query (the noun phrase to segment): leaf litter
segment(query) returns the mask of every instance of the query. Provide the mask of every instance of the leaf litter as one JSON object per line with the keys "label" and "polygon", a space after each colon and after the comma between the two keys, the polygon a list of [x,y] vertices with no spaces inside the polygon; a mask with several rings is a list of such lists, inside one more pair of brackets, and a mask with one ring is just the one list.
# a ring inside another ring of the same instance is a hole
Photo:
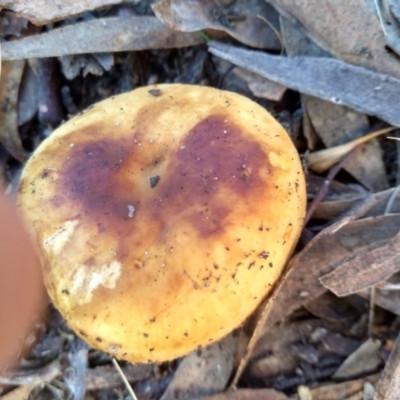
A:
{"label": "leaf litter", "polygon": [[[377,137],[348,156],[349,150],[369,139],[367,133],[386,129],[387,124],[400,126],[396,105],[399,99],[400,63],[384,44],[396,51],[397,27],[400,11],[394,1],[329,0],[323,4],[314,0],[191,1],[163,0],[152,4],[138,0],[120,6],[119,1],[93,0],[79,3],[67,1],[60,5],[44,4],[42,0],[0,0],[0,31],[3,60],[29,59],[29,63],[6,61],[22,67],[12,68],[3,63],[1,101],[10,101],[13,112],[0,114],[0,126],[12,126],[5,135],[1,130],[0,161],[1,180],[14,185],[25,156],[35,148],[68,113],[75,114],[96,100],[149,83],[178,82],[205,84],[239,92],[253,98],[275,115],[287,127],[304,158],[304,167],[318,171],[309,176],[308,196],[315,204],[297,250],[273,295],[243,327],[252,338],[249,343],[246,335],[226,339],[230,345],[219,344],[166,365],[134,365],[122,363],[121,368],[140,399],[169,398],[247,399],[310,399],[373,398],[398,399],[398,345],[389,321],[400,313],[400,280],[397,263],[400,202],[398,192],[393,186],[400,181],[397,159],[399,151],[395,143]],[[39,398],[119,398],[126,390],[108,355],[82,347],[53,310],[38,343],[16,370],[0,377],[2,395],[14,400],[20,396]],[[374,339],[367,340],[369,305],[371,298],[376,307]],[[377,374],[389,354],[382,379]],[[236,389],[227,390],[233,373]],[[209,42],[209,54],[204,44],[209,38],[221,40]],[[384,25],[390,16],[393,26]],[[45,57],[60,57],[48,62]],[[282,43],[287,56],[281,54]]]}

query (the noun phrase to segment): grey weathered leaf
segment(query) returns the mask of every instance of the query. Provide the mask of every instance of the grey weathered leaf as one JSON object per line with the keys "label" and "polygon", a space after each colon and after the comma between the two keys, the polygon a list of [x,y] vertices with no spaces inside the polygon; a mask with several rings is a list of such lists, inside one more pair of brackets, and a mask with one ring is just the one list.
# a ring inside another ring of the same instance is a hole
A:
{"label": "grey weathered leaf", "polygon": [[346,62],[357,65],[394,76],[400,79],[400,64],[396,56],[387,52],[385,47],[386,41],[378,20],[363,0],[266,0],[282,14],[291,20],[298,20],[305,31],[316,43],[336,57]]}
{"label": "grey weathered leaf", "polygon": [[382,29],[385,35],[386,41],[390,48],[400,55],[400,23],[397,19],[393,13],[387,0],[375,0],[376,7],[377,9],[380,22]]}
{"label": "grey weathered leaf", "polygon": [[139,17],[122,18],[114,17],[93,20],[65,26],[43,34],[26,37],[19,40],[2,42],[2,54],[3,60],[11,60],[29,58],[52,57],[73,54],[111,52],[154,49],[172,48],[190,46],[204,42],[198,33],[190,33],[178,32],[168,29],[154,17],[143,16]]}
{"label": "grey weathered leaf", "polygon": [[333,376],[334,379],[348,379],[351,377],[355,377],[365,375],[371,372],[375,372],[378,366],[382,363],[382,359],[379,354],[378,351],[382,344],[379,340],[369,339],[361,345],[357,350],[346,359]]}
{"label": "grey weathered leaf", "polygon": [[306,57],[298,57],[290,58],[269,55],[258,51],[246,50],[230,45],[212,41],[209,45],[210,52],[241,67],[293,89],[338,104],[345,105],[370,115],[374,115],[396,126],[400,126],[400,116],[396,105],[400,103],[400,80],[383,74],[345,63],[339,60],[333,59]]}

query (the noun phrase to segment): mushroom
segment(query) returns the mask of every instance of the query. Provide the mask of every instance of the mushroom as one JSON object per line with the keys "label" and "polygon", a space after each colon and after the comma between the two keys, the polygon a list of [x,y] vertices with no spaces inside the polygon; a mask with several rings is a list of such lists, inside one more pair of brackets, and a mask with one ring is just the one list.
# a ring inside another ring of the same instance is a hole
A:
{"label": "mushroom", "polygon": [[166,84],[140,88],[100,102],[61,126],[39,146],[26,165],[20,184],[18,204],[37,246],[49,295],[72,329],[92,346],[103,350],[118,358],[134,362],[157,362],[174,359],[221,338],[240,325],[271,292],[298,240],[305,212],[306,198],[304,176],[297,152],[285,130],[263,107],[240,95],[207,87],[173,84]]}

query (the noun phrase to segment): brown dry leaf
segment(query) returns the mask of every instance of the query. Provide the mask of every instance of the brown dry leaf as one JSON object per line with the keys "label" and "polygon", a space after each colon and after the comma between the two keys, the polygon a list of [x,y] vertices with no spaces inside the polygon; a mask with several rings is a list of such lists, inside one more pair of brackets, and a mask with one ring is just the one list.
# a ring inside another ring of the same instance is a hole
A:
{"label": "brown dry leaf", "polygon": [[[374,384],[378,381],[379,374],[375,374],[367,377],[351,381],[333,384],[323,386],[311,389],[311,394],[313,399],[318,400],[330,400],[347,399],[351,396],[358,394],[362,394],[363,388],[365,383],[368,382]],[[362,397],[360,395],[360,400]]]}
{"label": "brown dry leaf", "polygon": [[277,102],[281,100],[287,88],[286,87],[275,82],[264,78],[257,74],[251,72],[242,68],[237,67],[233,69],[234,73],[246,82],[249,88],[255,96],[268,99]]}
{"label": "brown dry leaf", "polygon": [[326,290],[320,282],[319,278],[341,265],[358,254],[362,254],[369,250],[380,247],[397,235],[400,224],[400,215],[395,215],[383,216],[353,221],[341,226],[341,222],[331,226],[320,233],[297,255],[290,262],[285,275],[268,307],[272,310],[264,326],[268,327],[287,316],[296,309],[322,294]]}
{"label": "brown dry leaf", "polygon": [[[353,192],[349,191],[344,191],[335,198],[335,194],[330,195],[329,191],[323,202],[319,203],[313,215],[316,218],[330,221],[337,218],[345,213],[349,212],[353,208],[364,202],[368,194],[361,191],[354,190]],[[400,193],[396,192],[395,187],[384,191],[372,194],[371,202],[371,206],[364,216],[369,217],[382,215],[388,212],[387,209],[389,202],[392,198],[393,201],[389,210],[389,213],[394,214],[400,213]],[[337,182],[334,182],[335,187]]]}
{"label": "brown dry leaf", "polygon": [[388,360],[383,371],[381,378],[377,386],[376,390],[376,394],[374,400],[398,400],[400,397],[400,334],[395,343]]}
{"label": "brown dry leaf", "polygon": [[1,13],[0,14],[0,37],[4,37],[10,35],[16,36],[20,36],[22,31],[27,28],[28,24],[27,20],[17,17],[16,14],[10,11],[3,10],[3,12],[0,8]]}
{"label": "brown dry leaf", "polygon": [[300,57],[290,58],[270,55],[259,51],[247,50],[235,46],[214,41],[209,41],[209,51],[213,54],[241,67],[293,89],[338,104],[348,106],[364,113],[377,116],[395,126],[400,126],[400,115],[394,105],[400,102],[400,80],[363,68],[350,65],[335,59],[312,57]]}
{"label": "brown dry leaf", "polygon": [[389,241],[379,247],[361,254],[356,255],[355,257],[339,266],[333,271],[321,277],[320,282],[339,297],[346,296],[371,287],[387,279],[396,272],[400,270],[400,233],[399,233]]}
{"label": "brown dry leaf", "polygon": [[198,33],[188,33],[172,31],[160,23],[155,17],[143,16],[136,17],[122,18],[114,17],[92,20],[58,28],[46,33],[31,36],[18,40],[3,42],[2,47],[3,60],[9,60],[31,58],[53,57],[74,54],[127,51],[184,47],[205,42]]}
{"label": "brown dry leaf", "polygon": [[345,321],[353,319],[360,314],[358,310],[353,306],[345,299],[340,299],[336,297],[330,292],[326,292],[320,296],[305,305],[305,308],[315,316],[330,321],[334,321],[338,322]]}
{"label": "brown dry leaf", "polygon": [[[338,355],[347,357],[360,347],[362,343],[360,340],[345,336],[335,332],[329,331],[325,333],[322,333],[321,342],[324,349],[329,353],[334,353]],[[349,322],[349,325],[354,327],[354,323]]]}
{"label": "brown dry leaf", "polygon": [[[252,356],[249,367],[249,375],[254,378],[265,381],[279,375],[292,374],[300,364],[298,354],[303,350],[298,348],[294,352],[294,346],[309,346],[310,340],[315,334],[315,332],[323,330],[324,336],[341,328],[345,324],[338,324],[316,319],[309,319],[288,323],[284,323],[274,325],[260,338],[255,347]],[[306,358],[309,364],[318,364],[318,357],[322,351],[317,352],[311,345],[310,349],[304,349],[302,357]],[[303,354],[308,351],[307,355]],[[271,382],[267,381],[267,384]]]}
{"label": "brown dry leaf", "polygon": [[152,9],[159,20],[170,29],[188,32],[193,32],[206,29],[211,29],[224,31],[239,41],[253,47],[275,50],[281,50],[281,44],[277,32],[279,29],[279,17],[277,12],[268,4],[263,0],[243,0],[224,2],[217,2],[213,0],[161,0],[152,5]]}
{"label": "brown dry leaf", "polygon": [[232,372],[237,342],[236,338],[231,334],[218,342],[192,353],[185,357],[176,371],[173,379],[161,398],[161,400],[176,400],[194,398],[211,395],[225,390]]}
{"label": "brown dry leaf", "polygon": [[87,11],[116,4],[122,3],[122,0],[82,0],[78,1],[74,0],[58,0],[54,1],[42,0],[0,0],[0,9],[5,8],[10,9],[17,13],[18,16],[28,20],[37,25],[43,25],[52,22],[62,20]]}
{"label": "brown dry leaf", "polygon": [[349,378],[367,374],[375,371],[382,363],[382,359],[378,352],[382,344],[379,340],[369,339],[361,345],[356,351],[347,358],[333,376],[332,379],[349,379]]}
{"label": "brown dry leaf", "polygon": [[20,60],[21,61],[3,62],[2,65],[0,91],[0,124],[1,128],[0,133],[0,141],[11,155],[21,162],[24,162],[25,157],[20,136],[19,137],[17,108],[19,87],[22,78],[25,62]]}
{"label": "brown dry leaf", "polygon": [[[311,153],[308,157],[308,167],[313,170],[319,173],[324,172],[340,161],[344,156],[359,145],[367,142],[372,139],[389,132],[396,128],[391,127],[376,131],[364,136],[358,138],[348,143],[332,147],[322,150]],[[362,155],[365,157],[365,154]]]}
{"label": "brown dry leaf", "polygon": [[267,301],[257,327],[249,344],[248,353],[243,359],[235,378],[235,383],[242,373],[252,353],[255,344],[265,331],[269,329],[273,324],[282,319],[301,306],[322,294],[325,290],[324,286],[320,283],[319,278],[333,270],[358,254],[380,247],[391,240],[398,232],[400,224],[400,214],[370,218],[349,222],[341,221],[320,232],[305,248],[290,261],[287,273],[283,276],[274,293]]}
{"label": "brown dry leaf", "polygon": [[32,391],[36,386],[37,385],[28,385],[24,386],[21,386],[13,390],[5,395],[1,396],[1,400],[28,400]]}
{"label": "brown dry leaf", "polygon": [[[332,180],[329,187],[329,191],[325,197],[326,202],[327,201],[354,200],[367,196],[369,192],[364,188],[360,185],[356,184],[347,184],[334,180]],[[318,193],[321,187],[324,183],[326,178],[312,173],[308,173],[306,177],[307,187],[307,194],[310,199],[313,199]]]}
{"label": "brown dry leaf", "polygon": [[400,78],[400,64],[395,56],[386,51],[385,46],[386,42],[378,20],[368,8],[363,0],[327,0],[323,2],[316,0],[266,0],[272,5],[283,15],[291,20],[295,19],[300,22],[315,42],[335,56],[349,63],[361,66]]}
{"label": "brown dry leaf", "polygon": [[203,397],[198,400],[289,400],[289,398],[284,394],[273,389],[241,389],[237,390],[230,390],[230,391],[212,396]]}

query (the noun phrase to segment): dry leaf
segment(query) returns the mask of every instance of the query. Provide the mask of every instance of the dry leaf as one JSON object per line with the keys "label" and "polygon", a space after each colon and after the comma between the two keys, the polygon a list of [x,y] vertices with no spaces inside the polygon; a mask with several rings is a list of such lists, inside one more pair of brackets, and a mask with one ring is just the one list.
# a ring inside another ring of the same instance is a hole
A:
{"label": "dry leaf", "polygon": [[355,257],[339,266],[333,271],[321,277],[320,281],[326,288],[330,290],[338,296],[346,296],[371,287],[387,279],[396,272],[400,270],[400,233],[399,233],[388,242],[379,247],[361,254],[356,255]]}
{"label": "dry leaf", "polygon": [[4,37],[9,35],[16,36],[20,36],[22,31],[27,28],[28,24],[27,20],[17,17],[16,14],[10,11],[3,10],[3,12],[0,8],[1,13],[0,14],[0,37]]}
{"label": "dry leaf", "polygon": [[18,125],[20,126],[31,120],[37,112],[39,104],[39,79],[38,75],[34,69],[30,66],[28,61],[25,66],[23,74],[19,91],[18,104]]}
{"label": "dry leaf", "polygon": [[[324,334],[320,341],[324,346],[323,338],[330,333],[334,336],[338,329],[342,328],[345,324],[332,323],[315,319],[308,319],[289,323],[277,324],[271,327],[266,333],[261,336],[254,349],[249,366],[249,376],[258,380],[262,380],[268,385],[273,383],[273,378],[279,375],[288,375],[293,374],[295,370],[300,364],[299,359],[306,359],[309,364],[318,365],[318,356],[322,354],[323,350],[316,351],[313,345],[318,345],[311,339],[315,334],[315,332],[323,330]],[[304,345],[309,347],[304,351]],[[333,352],[328,347],[327,352]]]}
{"label": "dry leaf", "polygon": [[3,68],[1,76],[0,95],[0,124],[1,128],[0,133],[0,141],[11,155],[21,162],[24,162],[25,157],[20,136],[19,137],[18,124],[17,107],[19,87],[21,81],[25,63],[24,61],[15,61],[11,62],[3,62],[2,65]]}
{"label": "dry leaf", "polygon": [[400,214],[373,218],[368,218],[347,223],[346,225],[335,224],[324,230],[319,234],[298,254],[289,262],[288,271],[285,275],[273,299],[270,304],[271,312],[266,325],[267,326],[282,319],[296,309],[322,294],[325,290],[319,278],[351,259],[358,254],[362,254],[369,250],[380,247],[397,235],[400,224]]}
{"label": "dry leaf", "polygon": [[47,23],[69,18],[75,15],[91,10],[116,4],[122,3],[122,0],[82,0],[78,1],[72,0],[58,0],[54,1],[42,0],[0,0],[0,9],[5,8],[10,9],[17,13],[17,15],[37,25],[43,25]]}
{"label": "dry leaf", "polygon": [[[306,114],[310,119],[314,129],[326,147],[330,147],[348,142],[361,136],[370,130],[367,116],[343,106],[335,104],[307,95],[302,95],[302,103]],[[375,140],[368,143],[360,152],[356,152],[342,167],[366,187],[375,191],[386,189],[388,185],[385,168],[379,143]],[[300,24],[293,24],[282,16],[281,21],[282,35],[288,57],[302,56],[329,57],[326,52],[309,39],[301,30]]]}
{"label": "dry leaf", "polygon": [[[359,205],[362,205],[367,197],[367,193],[363,193],[355,190],[354,192],[347,191],[342,194],[343,200],[341,200],[339,195],[337,200],[328,193],[328,195],[323,202],[319,203],[313,215],[313,217],[330,221],[335,219],[343,215]],[[392,214],[396,214],[400,213],[400,193],[396,192],[395,187],[384,191],[372,194],[370,207],[365,214],[366,217],[379,216],[388,213],[387,208],[390,199],[394,199],[389,211]]]}
{"label": "dry leaf", "polygon": [[385,46],[386,42],[378,20],[368,8],[363,0],[326,0],[322,2],[318,0],[266,0],[272,5],[283,15],[291,20],[295,19],[301,23],[304,28],[317,44],[338,58],[349,63],[385,73],[400,78],[400,64],[395,56],[386,51]]}
{"label": "dry leaf", "polygon": [[237,390],[231,390],[227,392],[219,394],[213,396],[203,397],[198,400],[262,400],[289,400],[289,398],[282,393],[277,391],[273,389],[253,389],[255,390],[247,389],[241,389]]}
{"label": "dry leaf", "polygon": [[319,173],[324,172],[340,161],[344,156],[359,145],[367,142],[372,139],[389,132],[396,128],[391,127],[376,131],[347,143],[311,153],[308,157],[308,167],[313,170]]}
{"label": "dry leaf", "polygon": [[36,386],[37,385],[28,385],[24,386],[21,386],[13,390],[5,395],[1,396],[1,400],[28,400],[32,391]]}
{"label": "dry leaf", "polygon": [[305,308],[315,316],[325,320],[336,322],[340,322],[354,319],[360,314],[358,310],[354,307],[345,299],[340,299],[336,297],[330,292],[326,292],[320,296],[305,305]]}
{"label": "dry leaf", "polygon": [[382,376],[377,386],[376,390],[376,394],[374,400],[398,400],[400,397],[400,335],[399,335],[392,350],[388,360],[386,363]]}
{"label": "dry leaf", "polygon": [[234,358],[237,341],[231,333],[221,341],[194,352],[184,358],[176,371],[173,379],[160,400],[184,400],[190,398],[197,398],[203,396],[211,395],[222,391],[226,388],[233,369]]}
{"label": "dry leaf", "polygon": [[400,22],[392,11],[388,0],[375,0],[375,4],[377,8],[379,18],[382,29],[385,35],[386,41],[389,47],[398,54],[400,54]]}
{"label": "dry leaf", "polygon": [[354,221],[343,225],[343,220],[322,231],[298,254],[289,262],[287,273],[283,276],[274,293],[267,301],[265,308],[249,345],[248,353],[243,359],[235,378],[234,383],[238,380],[251,356],[254,345],[263,334],[267,330],[275,323],[279,321],[304,304],[321,295],[325,290],[319,279],[356,255],[381,246],[392,239],[398,232],[400,224],[400,215],[391,215]]}
{"label": "dry leaf", "polygon": [[309,387],[302,385],[301,384],[298,388],[297,392],[298,394],[299,400],[313,400],[311,391]]}
{"label": "dry leaf", "polygon": [[217,2],[213,0],[161,0],[151,6],[157,18],[170,29],[187,32],[193,32],[206,29],[222,30],[241,42],[253,47],[275,50],[280,50],[281,46],[277,32],[279,29],[279,17],[277,12],[263,0],[240,0],[233,2]]}
{"label": "dry leaf", "polygon": [[113,17],[93,20],[65,26],[42,34],[30,36],[18,40],[2,42],[2,52],[3,60],[9,60],[31,58],[52,57],[73,54],[128,51],[139,50],[171,48],[190,46],[205,42],[198,33],[186,33],[173,31],[163,26],[155,17],[142,16],[136,17],[123,18]]}
{"label": "dry leaf", "polygon": [[368,377],[350,381],[346,382],[339,383],[326,385],[316,388],[311,389],[312,398],[315,400],[328,400],[349,399],[350,397],[359,393],[362,393],[364,385],[366,382],[374,384],[378,381],[379,374],[368,376]]}
{"label": "dry leaf", "polygon": [[286,87],[275,82],[262,77],[259,75],[242,68],[236,67],[233,71],[234,73],[246,82],[249,88],[255,96],[268,99],[274,101],[280,101],[286,91]]}
{"label": "dry leaf", "polygon": [[365,375],[376,370],[382,362],[382,359],[379,354],[378,351],[381,346],[381,342],[379,340],[369,339],[364,343],[352,354],[347,358],[333,376],[333,379],[348,379],[356,376]]}
{"label": "dry leaf", "polygon": [[350,65],[335,59],[304,57],[289,58],[278,56],[274,56],[258,51],[248,50],[214,41],[210,41],[208,50],[213,54],[241,67],[293,89],[334,103],[348,106],[364,113],[377,116],[395,126],[400,126],[400,116],[395,105],[400,102],[400,80],[363,68]]}

